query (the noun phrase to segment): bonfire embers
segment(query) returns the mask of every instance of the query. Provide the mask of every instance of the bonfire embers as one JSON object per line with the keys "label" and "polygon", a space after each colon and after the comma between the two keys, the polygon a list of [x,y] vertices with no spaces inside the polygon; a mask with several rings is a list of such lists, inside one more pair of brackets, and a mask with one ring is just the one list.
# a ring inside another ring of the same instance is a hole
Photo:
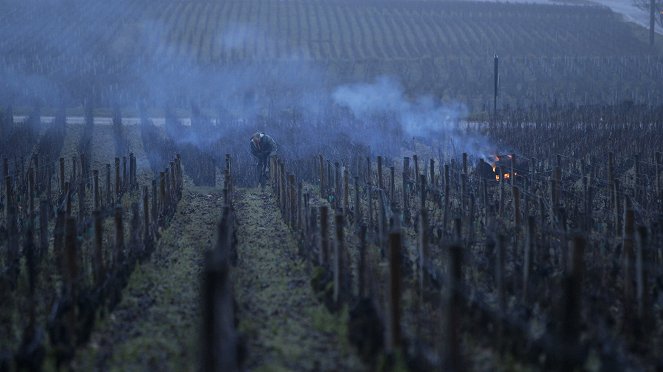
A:
{"label": "bonfire embers", "polygon": [[522,161],[517,158],[515,154],[511,154],[507,155],[492,155],[493,159],[488,162],[481,158],[477,166],[476,170],[480,177],[489,180],[494,180],[498,182],[502,180],[509,181],[512,176],[512,171],[514,176],[524,176],[528,171],[528,165],[527,161]]}

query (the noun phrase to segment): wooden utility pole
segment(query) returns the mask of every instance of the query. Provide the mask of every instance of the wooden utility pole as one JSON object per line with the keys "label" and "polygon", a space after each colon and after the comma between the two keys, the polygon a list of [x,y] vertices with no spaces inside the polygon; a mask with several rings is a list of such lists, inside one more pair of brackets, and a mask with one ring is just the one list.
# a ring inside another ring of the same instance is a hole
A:
{"label": "wooden utility pole", "polygon": [[498,95],[499,79],[499,58],[496,54],[494,57],[494,96],[493,115],[493,119],[496,123],[497,119],[497,99]]}

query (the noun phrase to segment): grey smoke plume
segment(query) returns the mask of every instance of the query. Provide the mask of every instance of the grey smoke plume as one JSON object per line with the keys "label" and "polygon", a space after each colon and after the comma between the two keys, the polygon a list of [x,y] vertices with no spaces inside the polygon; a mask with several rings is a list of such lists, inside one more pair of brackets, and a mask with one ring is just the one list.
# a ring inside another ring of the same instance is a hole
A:
{"label": "grey smoke plume", "polygon": [[[261,130],[275,133],[281,143],[302,158],[316,152],[333,151],[349,143],[353,148],[368,147],[374,154],[397,155],[404,138],[417,137],[449,142],[460,148],[475,149],[486,147],[480,137],[467,135],[460,124],[467,116],[467,108],[461,103],[443,103],[432,96],[408,97],[398,79],[380,76],[376,81],[340,84],[333,65],[319,65],[311,60],[311,52],[303,45],[290,45],[287,51],[283,42],[288,35],[271,32],[257,24],[238,22],[227,24],[210,37],[209,43],[220,47],[223,56],[201,52],[185,40],[169,38],[173,25],[158,17],[125,11],[138,3],[128,0],[106,3],[95,0],[27,0],[0,4],[0,10],[16,11],[1,35],[8,41],[0,46],[4,53],[0,70],[0,104],[30,105],[33,101],[49,108],[64,104],[67,108],[78,107],[88,100],[99,107],[145,108],[158,111],[186,112],[196,106],[205,120],[218,117],[228,120],[215,131],[198,134],[174,135],[174,141],[204,147],[211,142],[243,142],[252,131]],[[278,60],[263,60],[264,54],[243,46],[259,39],[262,45],[279,46]],[[53,24],[49,32],[42,31],[41,23],[47,21]],[[126,25],[115,30],[113,25],[119,18]],[[98,45],[95,40],[107,40]],[[32,55],[33,45],[38,54]]]}
{"label": "grey smoke plume", "polygon": [[407,97],[401,84],[392,77],[380,76],[372,83],[359,83],[340,86],[335,89],[332,95],[334,103],[351,110],[355,117],[363,121],[374,121],[378,118],[391,117],[395,119],[393,125],[405,135],[410,138],[417,138],[424,142],[439,145],[446,142],[452,146],[457,153],[466,152],[475,157],[486,157],[495,150],[487,138],[476,132],[470,132],[464,124],[468,116],[468,108],[460,102],[444,103],[429,95],[411,98]]}
{"label": "grey smoke plume", "polygon": [[393,78],[381,76],[373,83],[363,83],[340,86],[333,91],[333,99],[336,104],[350,108],[356,117],[367,118],[377,114],[391,114],[396,115],[403,130],[409,137],[425,137],[447,133],[457,127],[459,122],[467,117],[468,113],[466,106],[460,103],[453,103],[444,105],[439,103],[431,96],[421,96],[411,100],[406,97],[401,84]]}

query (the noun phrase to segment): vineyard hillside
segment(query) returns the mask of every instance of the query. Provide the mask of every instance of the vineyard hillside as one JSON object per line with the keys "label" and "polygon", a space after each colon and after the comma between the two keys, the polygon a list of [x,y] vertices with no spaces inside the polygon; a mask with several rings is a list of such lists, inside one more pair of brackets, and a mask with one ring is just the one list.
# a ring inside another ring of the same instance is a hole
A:
{"label": "vineyard hillside", "polygon": [[[627,23],[606,7],[561,5],[462,2],[380,1],[284,1],[258,0],[215,2],[211,1],[162,1],[126,0],[103,3],[74,0],[66,3],[33,1],[0,3],[0,11],[8,15],[0,28],[1,80],[0,98],[26,107],[37,101],[51,108],[64,101],[72,105],[91,98],[97,107],[109,107],[116,103],[129,107],[142,100],[147,107],[163,107],[166,103],[187,109],[191,101],[215,111],[221,103],[215,97],[221,85],[231,90],[237,79],[267,86],[277,75],[286,80],[293,74],[303,74],[323,87],[349,81],[370,80],[383,74],[399,78],[410,93],[429,93],[447,100],[462,100],[475,111],[486,110],[491,101],[493,55],[502,57],[501,82],[505,105],[527,108],[539,101],[563,103],[616,103],[626,100],[649,103],[662,101],[663,58],[647,44],[646,29]],[[28,22],[37,17],[41,22]]]}

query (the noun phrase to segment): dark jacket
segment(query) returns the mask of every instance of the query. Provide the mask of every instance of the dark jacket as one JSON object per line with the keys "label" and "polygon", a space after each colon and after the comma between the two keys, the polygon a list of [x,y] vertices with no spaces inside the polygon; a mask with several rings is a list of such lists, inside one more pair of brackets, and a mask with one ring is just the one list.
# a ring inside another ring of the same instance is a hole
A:
{"label": "dark jacket", "polygon": [[264,134],[257,143],[250,139],[250,148],[252,155],[262,160],[267,159],[271,154],[276,152],[278,148],[277,144],[271,136]]}

